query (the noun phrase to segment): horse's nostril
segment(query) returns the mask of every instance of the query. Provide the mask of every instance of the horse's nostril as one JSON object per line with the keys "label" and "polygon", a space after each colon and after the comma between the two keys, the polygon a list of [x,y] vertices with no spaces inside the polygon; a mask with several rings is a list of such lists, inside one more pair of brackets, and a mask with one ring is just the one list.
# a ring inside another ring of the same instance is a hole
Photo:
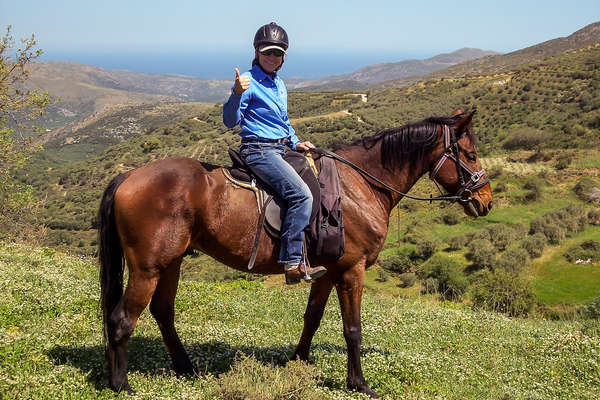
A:
{"label": "horse's nostril", "polygon": [[492,203],[494,202],[490,201],[488,204],[488,210],[491,210],[493,205]]}

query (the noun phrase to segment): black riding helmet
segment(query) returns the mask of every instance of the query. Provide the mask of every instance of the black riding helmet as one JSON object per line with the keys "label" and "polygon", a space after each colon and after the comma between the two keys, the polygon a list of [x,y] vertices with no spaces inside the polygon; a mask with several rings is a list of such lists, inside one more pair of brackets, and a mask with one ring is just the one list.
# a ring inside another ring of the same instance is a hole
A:
{"label": "black riding helmet", "polygon": [[279,47],[284,51],[286,51],[289,45],[288,38],[286,31],[280,26],[274,22],[270,23],[259,28],[255,35],[254,40],[254,48],[257,50],[262,50],[260,49],[267,46],[264,45],[269,45]]}

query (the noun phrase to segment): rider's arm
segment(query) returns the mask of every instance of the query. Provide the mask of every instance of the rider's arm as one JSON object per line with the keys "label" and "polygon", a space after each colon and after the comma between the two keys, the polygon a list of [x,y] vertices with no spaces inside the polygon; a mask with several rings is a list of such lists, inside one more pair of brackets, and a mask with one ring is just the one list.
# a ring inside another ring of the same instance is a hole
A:
{"label": "rider's arm", "polygon": [[243,94],[235,94],[233,90],[228,100],[223,107],[223,122],[228,128],[232,128],[240,123],[242,115],[241,104]]}
{"label": "rider's arm", "polygon": [[296,146],[300,141],[296,135],[294,128],[292,127],[290,122],[289,119],[286,119],[286,124],[288,125],[289,133],[288,139],[289,141],[288,145],[292,150],[296,150]]}

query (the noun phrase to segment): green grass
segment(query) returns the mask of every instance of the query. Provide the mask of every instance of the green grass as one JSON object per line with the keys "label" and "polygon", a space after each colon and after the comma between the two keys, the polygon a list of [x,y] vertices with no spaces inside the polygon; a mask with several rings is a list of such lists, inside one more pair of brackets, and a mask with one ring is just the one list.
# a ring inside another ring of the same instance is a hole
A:
{"label": "green grass", "polygon": [[[386,399],[595,399],[600,389],[600,326],[595,323],[509,319],[503,316],[378,295],[368,290],[363,301],[363,367],[367,381]],[[261,282],[236,281],[210,284],[182,280],[177,299],[176,326],[193,361],[201,371],[198,376],[184,378],[173,374],[156,325],[147,311],[143,313],[130,344],[130,382],[137,391],[135,398],[197,398],[202,399],[271,398],[358,399],[363,396],[345,391],[346,355],[338,304],[334,294],[326,309],[322,323],[314,339],[310,365],[287,362],[299,337],[308,288],[289,289],[266,289]],[[106,388],[97,269],[94,261],[69,256],[46,249],[0,244],[0,392],[5,399],[105,398],[130,398],[123,394],[117,396]]]}
{"label": "green grass", "polygon": [[588,228],[585,232],[574,237],[566,240],[558,246],[554,246],[548,249],[548,259],[536,260],[533,265],[534,271],[533,288],[538,301],[543,304],[552,306],[567,304],[571,305],[584,304],[600,296],[600,265],[596,263],[583,265],[583,264],[576,265],[567,261],[563,255],[569,248],[586,240],[593,240],[600,241],[600,226],[594,226]]}

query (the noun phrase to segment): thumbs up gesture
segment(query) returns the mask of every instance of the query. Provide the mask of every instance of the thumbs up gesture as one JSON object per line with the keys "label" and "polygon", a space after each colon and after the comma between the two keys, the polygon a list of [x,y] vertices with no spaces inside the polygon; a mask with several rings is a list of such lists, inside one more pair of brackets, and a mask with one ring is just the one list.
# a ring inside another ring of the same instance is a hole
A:
{"label": "thumbs up gesture", "polygon": [[240,72],[238,68],[236,66],[235,71],[235,81],[234,88],[233,90],[235,94],[240,95],[250,87],[250,80],[248,76],[240,76]]}

